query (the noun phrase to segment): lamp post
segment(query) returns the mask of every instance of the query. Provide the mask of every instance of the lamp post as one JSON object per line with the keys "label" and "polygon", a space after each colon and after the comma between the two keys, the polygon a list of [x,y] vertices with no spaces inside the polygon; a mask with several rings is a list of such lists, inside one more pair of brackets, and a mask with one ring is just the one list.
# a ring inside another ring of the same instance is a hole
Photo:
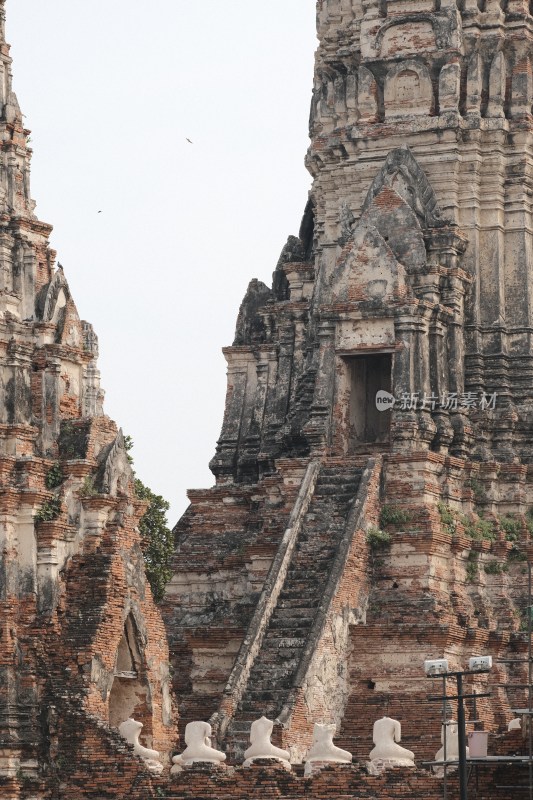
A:
{"label": "lamp post", "polygon": [[[458,741],[459,759],[459,770],[460,800],[468,800],[468,779],[466,749],[466,726],[464,700],[470,698],[490,697],[491,693],[477,694],[463,694],[463,677],[468,675],[488,673],[492,665],[492,656],[470,658],[469,669],[460,671],[448,671],[448,661],[444,659],[424,662],[424,667],[427,677],[431,679],[443,679],[444,689],[444,696],[428,697],[430,701],[437,701],[457,700]],[[456,678],[457,696],[448,696],[446,692],[446,678]],[[446,775],[446,755],[444,755],[444,772]],[[446,742],[446,725],[444,731],[444,739]],[[446,744],[443,750],[446,754]]]}

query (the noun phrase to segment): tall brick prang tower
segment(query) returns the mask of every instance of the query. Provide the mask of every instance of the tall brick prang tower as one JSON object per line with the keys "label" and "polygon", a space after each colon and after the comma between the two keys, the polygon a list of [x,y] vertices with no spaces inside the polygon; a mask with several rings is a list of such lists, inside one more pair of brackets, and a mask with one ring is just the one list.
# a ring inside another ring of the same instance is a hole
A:
{"label": "tall brick prang tower", "polygon": [[279,738],[298,761],[309,744],[313,722],[335,722],[345,748],[364,759],[371,749],[372,722],[387,712],[403,721],[407,746],[429,760],[438,748],[440,721],[428,711],[421,720],[420,703],[427,696],[422,667],[424,659],[444,657],[460,668],[469,654],[514,655],[514,666],[497,664],[493,700],[480,702],[478,711],[492,731],[501,730],[524,694],[501,685],[525,682],[525,576],[532,522],[533,287],[531,193],[532,163],[532,16],[524,2],[433,0],[318,0],[318,38],[307,163],[314,180],[298,236],[287,240],[270,287],[252,280],[240,310],[234,344],[223,351],[228,363],[228,391],[221,435],[211,466],[217,486],[189,494],[191,505],[176,527],[177,554],[164,608],[183,720],[210,717],[219,741],[237,761],[246,744],[250,722],[263,713],[277,721]]}
{"label": "tall brick prang tower", "polygon": [[81,797],[93,787],[100,798],[109,786],[129,797],[144,796],[151,776],[117,733],[116,726],[132,715],[144,724],[144,741],[167,756],[177,742],[170,706],[168,651],[162,621],[146,580],[137,524],[146,506],[134,496],[132,474],[122,434],[103,411],[97,363],[98,343],[91,325],[79,319],[62,267],[54,266],[55,254],[47,242],[52,228],[36,218],[30,192],[30,150],[21,112],[12,87],[11,60],[5,38],[4,0],[0,2],[0,792],[1,798]]}

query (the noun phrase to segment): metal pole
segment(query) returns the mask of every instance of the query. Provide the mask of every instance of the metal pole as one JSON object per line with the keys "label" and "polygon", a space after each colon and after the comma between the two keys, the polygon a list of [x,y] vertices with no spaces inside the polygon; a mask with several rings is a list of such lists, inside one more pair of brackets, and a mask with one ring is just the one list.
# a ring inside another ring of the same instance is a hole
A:
{"label": "metal pole", "polygon": [[458,735],[459,757],[459,772],[460,794],[460,800],[468,800],[467,795],[467,784],[468,780],[466,754],[466,733],[465,714],[463,694],[462,673],[457,673],[458,717]]}
{"label": "metal pole", "polygon": [[443,713],[442,720],[443,742],[443,759],[444,763],[443,772],[443,800],[447,800],[447,726],[447,690],[446,677],[443,675]]}
{"label": "metal pole", "polygon": [[528,708],[529,714],[527,720],[528,727],[529,761],[529,800],[533,800],[533,764],[532,760],[533,754],[533,742],[531,728],[533,721],[531,717],[531,712],[533,704],[533,671],[531,639],[531,613],[533,609],[531,607],[531,561],[528,560],[527,566],[529,601],[529,606],[527,610],[528,655],[527,675],[528,677]]}

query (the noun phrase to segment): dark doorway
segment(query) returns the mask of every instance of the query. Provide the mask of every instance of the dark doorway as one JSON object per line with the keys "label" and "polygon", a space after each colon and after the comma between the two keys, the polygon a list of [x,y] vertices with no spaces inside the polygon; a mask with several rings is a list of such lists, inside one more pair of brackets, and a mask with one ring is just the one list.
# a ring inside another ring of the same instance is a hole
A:
{"label": "dark doorway", "polygon": [[354,453],[362,450],[367,444],[384,445],[389,443],[390,436],[391,414],[390,408],[383,410],[378,410],[376,403],[377,392],[386,392],[392,395],[392,354],[377,354],[351,357],[347,359],[350,379],[349,438],[349,452]]}

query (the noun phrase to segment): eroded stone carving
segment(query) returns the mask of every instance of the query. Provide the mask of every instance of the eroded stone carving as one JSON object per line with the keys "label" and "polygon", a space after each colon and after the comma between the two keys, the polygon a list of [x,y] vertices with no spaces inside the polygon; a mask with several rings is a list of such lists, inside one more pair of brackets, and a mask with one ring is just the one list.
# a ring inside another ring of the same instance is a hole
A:
{"label": "eroded stone carving", "polygon": [[313,738],[313,744],[305,759],[306,764],[305,771],[306,776],[312,772],[312,762],[351,763],[352,759],[352,754],[334,745],[333,738],[336,732],[336,726],[333,724],[317,724],[314,725]]}
{"label": "eroded stone carving", "polygon": [[384,186],[388,186],[400,194],[411,207],[424,227],[434,227],[445,224],[441,220],[436,198],[433,190],[425,174],[408,147],[401,147],[390,151],[381,169],[374,179],[367,194],[363,207],[363,212],[369,208],[375,198]]}
{"label": "eroded stone carving", "polygon": [[149,770],[155,774],[160,774],[163,769],[163,765],[159,760],[160,756],[159,752],[145,747],[139,743],[139,738],[143,725],[131,717],[119,725],[119,731],[129,744],[133,745],[134,753],[144,760]]}
{"label": "eroded stone carving", "polygon": [[212,729],[209,723],[200,721],[196,721],[187,724],[185,731],[185,742],[187,746],[184,752],[180,755],[174,756],[172,760],[173,766],[171,769],[171,774],[176,774],[180,772],[183,767],[192,765],[193,763],[202,762],[216,764],[220,764],[226,760],[226,755],[212,747],[211,737]]}
{"label": "eroded stone carving", "polygon": [[275,746],[271,742],[271,738],[274,722],[263,716],[252,723],[250,733],[250,742],[251,746],[245,751],[245,758],[244,767],[248,766],[258,759],[272,759],[278,761],[289,770],[292,769],[289,762],[290,756],[289,752]]}
{"label": "eroded stone carving", "polygon": [[460,79],[461,68],[459,62],[454,62],[445,65],[441,71],[439,79],[439,104],[441,113],[448,111],[457,111],[459,103]]}
{"label": "eroded stone carving", "polygon": [[372,122],[377,120],[378,116],[378,88],[377,83],[371,71],[362,65],[358,72],[358,101],[359,121],[364,122]]}
{"label": "eroded stone carving", "polygon": [[120,429],[116,438],[107,457],[104,472],[103,486],[104,492],[113,496],[126,491],[127,486],[133,475],[125,446],[122,429]]}
{"label": "eroded stone carving", "polygon": [[506,86],[506,68],[504,56],[502,52],[498,52],[494,57],[490,70],[489,87],[489,101],[487,111],[488,117],[504,117],[504,106]]}
{"label": "eroded stone carving", "polygon": [[407,115],[429,115],[432,104],[432,84],[427,68],[421,62],[410,60],[393,65],[386,76],[384,92],[385,112],[385,118]]}
{"label": "eroded stone carving", "polygon": [[49,285],[46,295],[43,313],[43,321],[48,322],[57,322],[58,317],[61,310],[65,305],[70,296],[68,284],[61,265],[59,265]]}

